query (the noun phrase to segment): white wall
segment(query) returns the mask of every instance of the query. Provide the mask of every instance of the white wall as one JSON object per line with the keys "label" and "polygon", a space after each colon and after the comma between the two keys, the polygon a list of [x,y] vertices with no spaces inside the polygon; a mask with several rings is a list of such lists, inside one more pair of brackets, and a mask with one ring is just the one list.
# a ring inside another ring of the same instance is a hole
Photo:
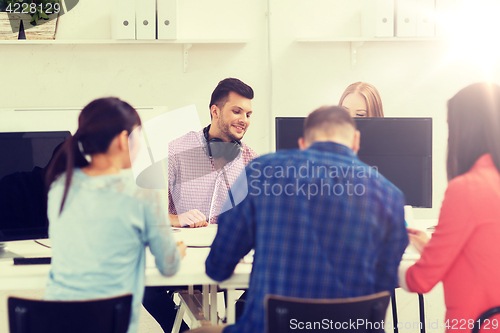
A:
{"label": "white wall", "polygon": [[[95,98],[113,95],[121,98],[135,106],[165,105],[171,110],[190,104],[196,104],[202,124],[208,124],[210,120],[208,105],[212,91],[220,80],[229,77],[238,77],[254,88],[256,97],[253,102],[252,126],[245,138],[259,154],[268,152],[269,80],[267,41],[267,3],[263,0],[219,0],[210,8],[210,2],[197,0],[181,0],[179,7],[179,22],[191,22],[179,25],[179,38],[194,39],[208,38],[211,30],[211,38],[248,39],[247,44],[194,44],[189,52],[189,66],[187,74],[183,72],[183,44],[96,44],[60,45],[0,45],[0,108],[35,107],[60,107],[77,106],[82,107]],[[111,39],[111,0],[83,0],[71,11],[59,19],[56,39]],[[221,31],[229,31],[224,36]]]}
{"label": "white wall", "polygon": [[[270,47],[272,63],[272,118],[279,116],[305,116],[319,106],[326,104],[337,104],[343,91],[349,84],[359,81],[368,82],[376,86],[381,95],[385,115],[389,117],[433,117],[433,209],[415,209],[415,218],[437,218],[447,183],[445,166],[447,137],[446,102],[459,90],[469,84],[479,81],[490,80],[500,83],[500,72],[498,66],[485,73],[481,67],[459,59],[452,61],[449,53],[455,45],[444,41],[416,42],[366,42],[358,49],[356,66],[352,69],[350,61],[350,42],[323,42],[313,43],[297,42],[296,38],[331,38],[341,36],[360,36],[359,10],[362,0],[310,0],[306,2],[302,0],[271,1],[271,40]],[[468,50],[465,43],[461,52]],[[487,46],[483,51],[488,52]]]}
{"label": "white wall", "polygon": [[[214,1],[192,0],[178,0],[179,16],[178,37],[187,39],[242,38],[249,40],[246,44],[194,44],[190,51],[188,73],[183,73],[182,44],[91,44],[69,45],[0,45],[0,108],[29,107],[54,107],[83,106],[94,98],[112,95],[122,98],[135,106],[166,105],[170,110],[195,103],[203,125],[209,122],[208,102],[212,91],[219,80],[229,76],[238,77],[253,87],[256,94],[253,104],[252,124],[244,140],[260,154],[274,151],[274,116],[304,116],[320,105],[336,104],[345,87],[355,81],[365,81],[374,84],[381,93],[386,116],[411,116],[432,117],[434,121],[433,209],[421,209],[414,212],[417,218],[437,218],[446,185],[445,160],[447,135],[446,120],[446,101],[461,88],[473,82],[487,80],[500,81],[498,66],[486,73],[474,65],[449,59],[450,44],[445,42],[366,42],[359,48],[356,68],[350,68],[350,43],[312,43],[296,42],[296,38],[313,37],[360,36],[359,10],[362,0],[218,0]],[[72,11],[60,18],[57,39],[110,39],[112,0],[86,0],[79,3]],[[50,121],[57,122],[57,116],[51,116]],[[267,14],[269,4],[270,22]]]}

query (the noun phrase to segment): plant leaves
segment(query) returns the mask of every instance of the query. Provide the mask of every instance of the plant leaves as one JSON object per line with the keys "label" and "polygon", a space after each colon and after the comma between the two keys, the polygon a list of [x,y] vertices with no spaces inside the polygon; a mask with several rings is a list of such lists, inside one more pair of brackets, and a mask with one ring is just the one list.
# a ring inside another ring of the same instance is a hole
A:
{"label": "plant leaves", "polygon": [[36,26],[38,22],[39,17],[39,13],[38,12],[36,13],[32,16],[32,20],[29,22],[33,25]]}

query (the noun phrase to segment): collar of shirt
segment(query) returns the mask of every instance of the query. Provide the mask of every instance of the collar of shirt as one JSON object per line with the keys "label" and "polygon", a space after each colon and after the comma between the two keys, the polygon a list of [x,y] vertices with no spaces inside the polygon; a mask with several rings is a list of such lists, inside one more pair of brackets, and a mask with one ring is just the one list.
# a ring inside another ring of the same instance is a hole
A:
{"label": "collar of shirt", "polygon": [[337,143],[329,141],[324,141],[326,142],[315,142],[307,149],[310,149],[322,152],[327,152],[340,154],[342,155],[355,157],[356,155],[353,150],[344,145]]}
{"label": "collar of shirt", "polygon": [[[207,158],[209,159],[212,166],[212,171],[219,173],[224,169],[226,171],[231,168],[231,166],[241,159],[243,154],[243,149],[240,154],[232,161],[226,163],[221,169],[217,170],[216,169],[214,163],[213,158],[210,158],[207,153]],[[204,135],[203,130],[196,132],[196,136],[203,148],[206,154],[208,148],[207,145],[208,143]],[[242,148],[244,147],[242,142],[241,141]]]}
{"label": "collar of shirt", "polygon": [[479,157],[473,165],[471,169],[481,168],[488,167],[495,167],[491,154],[487,153]]}

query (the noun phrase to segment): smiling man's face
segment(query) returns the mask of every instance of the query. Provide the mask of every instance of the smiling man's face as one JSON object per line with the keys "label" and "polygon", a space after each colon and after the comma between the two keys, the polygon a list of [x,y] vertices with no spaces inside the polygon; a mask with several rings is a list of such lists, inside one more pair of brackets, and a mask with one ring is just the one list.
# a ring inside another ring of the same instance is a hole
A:
{"label": "smiling man's face", "polygon": [[252,107],[251,100],[240,95],[234,92],[230,92],[227,101],[220,111],[220,115],[217,121],[222,140],[227,142],[235,140],[241,140],[250,125],[250,116],[252,113]]}

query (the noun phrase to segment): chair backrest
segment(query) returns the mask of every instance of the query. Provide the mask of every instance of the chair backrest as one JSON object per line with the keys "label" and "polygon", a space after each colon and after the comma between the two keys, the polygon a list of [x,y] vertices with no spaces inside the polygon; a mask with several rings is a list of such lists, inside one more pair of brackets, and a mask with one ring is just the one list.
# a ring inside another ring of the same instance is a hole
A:
{"label": "chair backrest", "polygon": [[265,300],[266,308],[266,331],[269,333],[278,333],[295,332],[298,330],[305,330],[309,332],[322,332],[326,330],[341,330],[346,333],[350,331],[359,333],[368,332],[383,332],[386,311],[390,297],[390,293],[386,291],[375,294],[360,297],[337,299],[306,299],[287,297],[272,295],[267,295]]}
{"label": "chair backrest", "polygon": [[500,320],[496,319],[492,320],[488,319],[495,315],[500,314],[500,306],[498,306],[489,309],[481,314],[477,320],[475,321],[474,326],[472,330],[472,333],[478,333],[482,328],[486,332],[497,331],[500,327]]}
{"label": "chair backrest", "polygon": [[34,300],[13,297],[9,297],[8,301],[9,321],[10,333],[90,333],[126,333],[128,329],[131,312],[132,294],[112,298],[84,301],[56,301]]}

